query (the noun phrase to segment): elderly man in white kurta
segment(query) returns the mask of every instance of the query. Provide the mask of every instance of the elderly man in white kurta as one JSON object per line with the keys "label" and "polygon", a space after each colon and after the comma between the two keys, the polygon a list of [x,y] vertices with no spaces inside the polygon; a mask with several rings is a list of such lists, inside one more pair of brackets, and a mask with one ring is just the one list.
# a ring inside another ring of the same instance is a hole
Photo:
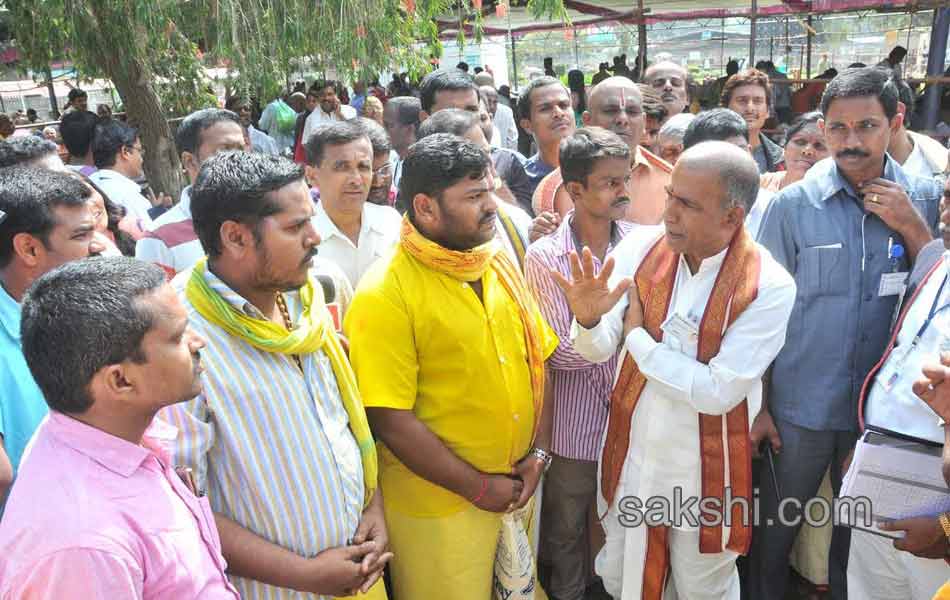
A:
{"label": "elderly man in white kurta", "polygon": [[[723,142],[706,142],[685,152],[673,171],[664,213],[664,228],[636,228],[619,245],[598,276],[594,276],[589,250],[574,258],[573,279],[559,278],[575,317],[571,334],[576,350],[589,361],[606,361],[621,350],[621,368],[612,394],[608,427],[601,456],[598,506],[608,538],[597,559],[596,568],[611,596],[621,600],[657,600],[664,598],[739,600],[739,582],[734,560],[748,549],[751,523],[728,498],[751,497],[749,423],[761,407],[761,377],[783,345],[795,294],[794,281],[766,250],[754,242],[744,228],[744,217],[756,199],[758,170],[748,154]],[[652,497],[663,498],[672,510],[649,511]],[[729,516],[732,525],[707,521],[717,515]],[[663,518],[638,520],[652,514]]]}

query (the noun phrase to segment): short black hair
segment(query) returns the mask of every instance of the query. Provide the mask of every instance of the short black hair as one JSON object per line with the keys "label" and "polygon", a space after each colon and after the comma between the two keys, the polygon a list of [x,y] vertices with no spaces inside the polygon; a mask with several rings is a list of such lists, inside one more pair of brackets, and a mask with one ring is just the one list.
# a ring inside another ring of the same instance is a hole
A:
{"label": "short black hair", "polygon": [[744,137],[748,142],[749,136],[748,125],[742,117],[732,110],[725,108],[717,108],[699,113],[687,127],[683,139],[684,150],[703,142],[710,141],[724,141],[734,137]]}
{"label": "short black hair", "polygon": [[334,93],[339,94],[340,86],[338,82],[334,80],[325,79],[321,79],[314,82],[314,83],[310,89],[318,94],[326,88],[329,87],[333,88]]}
{"label": "short black hair", "polygon": [[480,125],[480,115],[460,109],[452,108],[438,111],[428,118],[419,128],[418,136],[419,140],[434,134],[449,134],[464,138],[467,133],[474,127]]}
{"label": "short black hair", "polygon": [[98,116],[90,111],[73,111],[62,117],[60,124],[60,133],[64,144],[72,157],[83,158],[88,153],[93,140],[95,127],[99,120]]}
{"label": "short black hair", "polygon": [[387,105],[395,108],[395,115],[397,122],[401,125],[414,125],[418,126],[420,122],[421,103],[419,99],[411,96],[399,96],[388,100]]}
{"label": "short black hair", "polygon": [[576,130],[574,134],[562,140],[559,147],[559,157],[561,168],[561,173],[564,183],[577,182],[586,186],[588,178],[598,160],[615,158],[629,160],[631,151],[629,147],[617,134],[599,127],[585,127]]}
{"label": "short black hair", "polygon": [[540,88],[554,85],[558,85],[567,91],[567,89],[560,80],[549,76],[541,76],[531,81],[520,94],[517,104],[518,114],[519,118],[531,120],[531,110],[532,95],[534,91]]}
{"label": "short black hair", "polygon": [[308,163],[312,166],[319,166],[323,159],[327,146],[334,146],[347,144],[363,138],[370,139],[365,128],[356,122],[348,120],[346,121],[332,121],[319,124],[313,131],[310,137],[304,144]]}
{"label": "short black hair", "polygon": [[905,126],[909,128],[911,119],[915,109],[915,100],[913,91],[907,82],[901,79],[895,77],[894,82],[898,89],[899,101],[905,105]]}
{"label": "short black hair", "polygon": [[280,208],[269,194],[304,178],[304,168],[283,157],[239,151],[228,151],[216,154],[203,163],[191,192],[191,207],[194,229],[206,254],[213,259],[221,254],[220,228],[225,221],[233,221],[253,226],[257,238],[259,220],[279,212]]}
{"label": "short black hair", "polygon": [[823,117],[821,113],[817,111],[812,111],[801,115],[792,122],[786,132],[786,145],[789,140],[805,128],[812,125],[817,126],[818,123]]}
{"label": "short black hair", "polygon": [[116,119],[101,120],[95,127],[92,148],[94,162],[97,168],[104,169],[115,165],[119,154],[122,149],[134,146],[135,142],[139,137],[137,130]]}
{"label": "short black hair", "polygon": [[403,164],[399,188],[400,203],[407,207],[407,213],[410,219],[416,218],[413,200],[417,194],[423,194],[439,200],[446,189],[465,179],[477,179],[484,177],[491,164],[488,154],[474,144],[456,135],[441,133],[437,133],[424,138],[411,145]]}
{"label": "short black hair", "polygon": [[888,119],[892,119],[897,113],[899,94],[898,88],[893,77],[893,71],[888,68],[874,66],[844,70],[828,83],[823,93],[820,105],[821,112],[826,116],[833,101],[838,98],[875,97],[880,101],[884,112]]}
{"label": "short black hair", "polygon": [[19,165],[0,170],[0,210],[7,214],[0,226],[0,268],[6,267],[14,257],[13,237],[21,233],[27,233],[41,240],[44,245],[48,245],[48,236],[57,223],[52,210],[59,206],[75,207],[85,204],[92,195],[92,189],[76,177],[69,173]]}
{"label": "short black hair", "polygon": [[88,97],[88,93],[83,90],[78,88],[73,88],[68,92],[67,99],[70,102],[83,97]]}
{"label": "short black hair", "polygon": [[425,76],[420,84],[420,95],[421,109],[429,114],[435,103],[436,94],[441,91],[473,90],[479,94],[477,86],[469,74],[457,69],[438,69]]}
{"label": "short black hair", "polygon": [[176,147],[179,155],[185,152],[196,154],[201,142],[201,133],[220,122],[233,122],[240,126],[240,119],[237,114],[230,110],[214,108],[207,108],[193,112],[183,119],[179,125],[175,135]]}
{"label": "short black hair", "polygon": [[58,147],[52,142],[44,138],[33,135],[12,137],[0,142],[0,168],[10,167],[19,164],[27,164],[46,156],[58,154]]}
{"label": "short black hair", "polygon": [[374,120],[363,117],[359,117],[356,121],[370,141],[374,158],[384,154],[388,155],[392,149],[391,143],[385,129]]}
{"label": "short black hair", "polygon": [[50,409],[69,414],[81,414],[88,410],[94,402],[89,390],[90,381],[102,368],[129,360],[141,364],[147,360],[141,346],[145,335],[153,326],[154,315],[142,299],[165,284],[164,272],[159,266],[129,257],[92,257],[67,263],[39,277],[27,291],[22,305],[21,326],[22,350],[32,374]]}

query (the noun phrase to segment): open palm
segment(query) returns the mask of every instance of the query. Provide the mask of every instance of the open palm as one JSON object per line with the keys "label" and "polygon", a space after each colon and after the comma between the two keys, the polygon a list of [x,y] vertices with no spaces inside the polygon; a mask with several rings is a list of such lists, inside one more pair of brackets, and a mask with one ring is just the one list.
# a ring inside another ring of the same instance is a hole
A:
{"label": "open palm", "polygon": [[588,329],[596,326],[602,316],[612,308],[631,285],[632,278],[624,278],[611,290],[607,284],[615,265],[613,257],[607,258],[599,274],[595,274],[592,252],[585,246],[580,258],[575,251],[571,251],[569,258],[571,266],[571,280],[552,269],[551,274],[564,292],[570,308],[578,324]]}

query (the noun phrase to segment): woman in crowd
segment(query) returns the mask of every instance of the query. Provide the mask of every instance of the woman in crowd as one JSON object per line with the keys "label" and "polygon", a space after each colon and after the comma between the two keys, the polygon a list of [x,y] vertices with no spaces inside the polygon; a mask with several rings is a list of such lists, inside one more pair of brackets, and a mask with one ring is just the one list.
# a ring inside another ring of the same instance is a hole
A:
{"label": "woman in crowd", "polygon": [[785,171],[764,173],[760,178],[760,187],[773,192],[777,192],[785,187],[802,179],[807,171],[818,161],[830,156],[830,152],[818,127],[818,122],[822,117],[821,113],[816,111],[807,113],[799,117],[792,123],[787,132],[784,156]]}

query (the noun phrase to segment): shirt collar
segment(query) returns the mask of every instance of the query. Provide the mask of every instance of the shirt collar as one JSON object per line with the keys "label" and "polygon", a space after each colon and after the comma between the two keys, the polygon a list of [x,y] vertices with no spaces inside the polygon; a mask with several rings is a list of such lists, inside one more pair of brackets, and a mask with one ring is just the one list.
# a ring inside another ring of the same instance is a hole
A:
{"label": "shirt collar", "polygon": [[[825,169],[825,173],[818,172],[819,177],[825,174],[823,187],[821,191],[821,200],[826,201],[832,198],[840,191],[844,191],[853,198],[857,200],[861,197],[854,189],[841,172],[833,158],[829,157],[816,164],[813,168],[821,166]],[[906,189],[910,187],[907,179],[903,172],[889,154],[885,154],[885,161],[882,178],[900,184]]]}
{"label": "shirt collar", "polygon": [[[339,229],[331,219],[322,205],[322,198],[315,208],[315,213],[313,219],[314,226],[323,239],[335,236],[348,240],[350,239],[342,232]],[[371,230],[378,233],[385,233],[380,223],[374,217],[376,216],[375,211],[371,209],[372,204],[368,200],[364,202],[361,212],[360,240],[363,238],[363,232]]]}
{"label": "shirt collar", "polygon": [[[728,246],[718,253],[702,260],[696,273],[690,276],[697,276],[711,270],[718,270],[722,264],[728,251],[729,247]],[[685,272],[690,273],[685,255],[680,255],[681,266],[688,270]]]}
{"label": "shirt collar", "polygon": [[186,215],[190,218],[191,214],[190,205],[190,200],[191,186],[189,185],[182,189],[178,206],[184,213]]}
{"label": "shirt collar", "polygon": [[[551,236],[555,246],[555,251],[557,256],[567,256],[572,250],[576,250],[570,225],[576,210],[571,209],[565,216],[555,233]],[[616,221],[613,225],[616,236],[612,237],[607,249],[608,255],[615,247],[614,242],[620,240],[624,235],[626,226],[620,221]]]}
{"label": "shirt collar", "polygon": [[0,285],[0,324],[9,334],[14,340],[20,340],[20,331],[21,305],[9,295],[2,285]]}
{"label": "shirt collar", "polygon": [[51,434],[64,444],[96,462],[105,468],[123,477],[130,477],[152,453],[167,463],[169,459],[168,451],[172,442],[176,439],[178,432],[176,428],[158,418],[154,419],[143,435],[142,445],[134,444],[88,425],[78,420],[57,411],[51,411],[48,418],[48,427]]}
{"label": "shirt collar", "polygon": [[96,173],[99,179],[120,183],[131,188],[133,185],[136,190],[140,190],[140,185],[130,178],[116,171],[107,168],[105,169],[99,169]]}
{"label": "shirt collar", "polygon": [[246,299],[227,285],[224,281],[214,274],[210,268],[204,269],[204,277],[208,286],[222,298],[227,303],[251,317],[258,319],[267,319],[259,309]]}

